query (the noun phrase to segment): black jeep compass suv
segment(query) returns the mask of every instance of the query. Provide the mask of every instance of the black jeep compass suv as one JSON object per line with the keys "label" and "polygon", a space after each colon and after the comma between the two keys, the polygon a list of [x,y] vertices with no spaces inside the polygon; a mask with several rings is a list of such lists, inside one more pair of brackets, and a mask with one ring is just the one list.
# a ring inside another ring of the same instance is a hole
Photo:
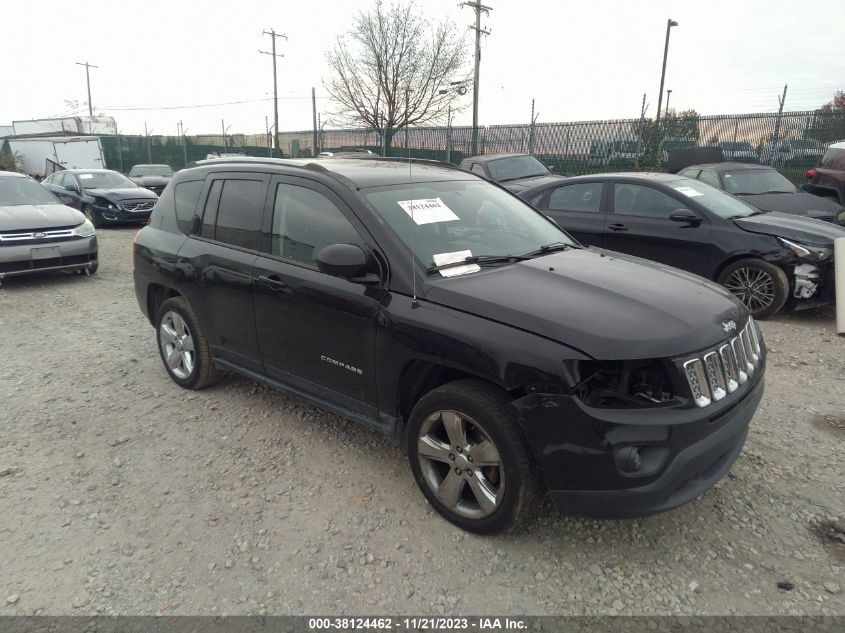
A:
{"label": "black jeep compass suv", "polygon": [[175,174],[134,244],[135,286],[139,305],[157,331],[157,345],[167,371],[178,385],[193,390],[213,384],[225,371],[239,373],[376,428],[406,446],[413,476],[431,505],[450,522],[479,533],[499,532],[522,520],[545,489],[561,511],[596,516],[628,516],[664,510],[692,500],[724,475],[739,454],[762,395],[766,352],[759,330],[744,307],[726,290],[690,273],[612,252],[583,247],[552,222],[507,190],[465,171],[433,163],[375,158],[324,160],[212,159]]}

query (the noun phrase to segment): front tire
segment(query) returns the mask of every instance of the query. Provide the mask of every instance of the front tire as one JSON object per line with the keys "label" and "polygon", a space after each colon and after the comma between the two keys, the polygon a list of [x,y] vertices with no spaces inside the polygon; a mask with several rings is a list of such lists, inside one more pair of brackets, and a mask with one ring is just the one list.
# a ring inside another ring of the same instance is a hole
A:
{"label": "front tire", "polygon": [[532,515],[539,499],[540,487],[528,451],[509,406],[511,400],[506,393],[490,384],[475,380],[459,380],[436,388],[421,398],[410,415],[407,437],[408,457],[415,480],[432,507],[447,520],[465,530],[481,534],[493,534],[516,528]]}
{"label": "front tire", "polygon": [[201,332],[196,317],[188,303],[181,297],[173,297],[163,302],[158,311],[156,321],[156,327],[159,351],[165,368],[173,381],[181,387],[194,390],[201,389],[215,383],[222,377],[222,373],[214,366],[206,337]]}
{"label": "front tire", "polygon": [[93,209],[90,205],[84,205],[82,210],[83,214],[92,224],[96,228],[101,228],[104,222],[100,217]]}
{"label": "front tire", "polygon": [[785,304],[789,297],[789,283],[785,273],[781,268],[759,259],[747,258],[735,262],[725,268],[719,276],[717,281],[742,302],[749,310],[755,319],[762,319],[777,313]]}

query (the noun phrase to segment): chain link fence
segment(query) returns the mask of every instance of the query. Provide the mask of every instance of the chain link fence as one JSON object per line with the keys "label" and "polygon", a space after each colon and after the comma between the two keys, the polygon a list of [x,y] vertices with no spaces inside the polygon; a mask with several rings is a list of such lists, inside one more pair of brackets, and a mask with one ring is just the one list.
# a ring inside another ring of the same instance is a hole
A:
{"label": "chain link fence", "polygon": [[[727,160],[773,164],[795,183],[802,180],[807,169],[817,165],[828,144],[845,139],[845,111],[817,111],[700,116],[692,111],[673,114],[656,122],[648,118],[615,120],[485,126],[479,128],[477,154],[525,152],[534,154],[559,174],[568,175],[627,170],[665,170],[668,151],[675,148],[711,145],[721,145]],[[311,157],[320,152],[335,152],[352,149],[368,149],[378,154],[438,160],[458,164],[472,153],[472,128],[468,126],[404,128],[395,132],[387,149],[380,130],[357,128],[320,130],[315,148],[313,129],[279,133],[280,150],[271,149],[267,135],[243,135],[179,137],[155,136],[102,136],[105,162],[108,168],[125,171],[137,163],[166,163],[178,169],[193,161],[224,154],[239,154],[251,156]]]}

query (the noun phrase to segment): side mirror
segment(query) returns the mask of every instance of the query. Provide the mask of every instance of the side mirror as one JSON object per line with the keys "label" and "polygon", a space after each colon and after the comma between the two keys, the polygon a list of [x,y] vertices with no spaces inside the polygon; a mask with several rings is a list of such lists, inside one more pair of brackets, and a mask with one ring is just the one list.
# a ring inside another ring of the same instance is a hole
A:
{"label": "side mirror", "polygon": [[669,215],[669,219],[674,222],[685,223],[689,225],[696,225],[700,224],[701,220],[695,213],[688,209],[679,209],[674,211]]}
{"label": "side mirror", "polygon": [[318,252],[315,259],[320,272],[333,276],[342,278],[359,283],[376,283],[380,281],[379,276],[370,272],[370,262],[367,256],[359,246],[351,244],[334,244],[325,247]]}

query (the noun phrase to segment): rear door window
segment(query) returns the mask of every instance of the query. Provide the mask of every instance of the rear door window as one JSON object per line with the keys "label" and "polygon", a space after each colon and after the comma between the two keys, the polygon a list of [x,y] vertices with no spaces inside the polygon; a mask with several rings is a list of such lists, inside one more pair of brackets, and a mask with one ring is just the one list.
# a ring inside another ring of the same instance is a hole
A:
{"label": "rear door window", "polygon": [[235,246],[255,250],[261,248],[261,224],[266,194],[266,181],[261,179],[252,180],[239,178],[224,180],[218,207],[214,239]]}

